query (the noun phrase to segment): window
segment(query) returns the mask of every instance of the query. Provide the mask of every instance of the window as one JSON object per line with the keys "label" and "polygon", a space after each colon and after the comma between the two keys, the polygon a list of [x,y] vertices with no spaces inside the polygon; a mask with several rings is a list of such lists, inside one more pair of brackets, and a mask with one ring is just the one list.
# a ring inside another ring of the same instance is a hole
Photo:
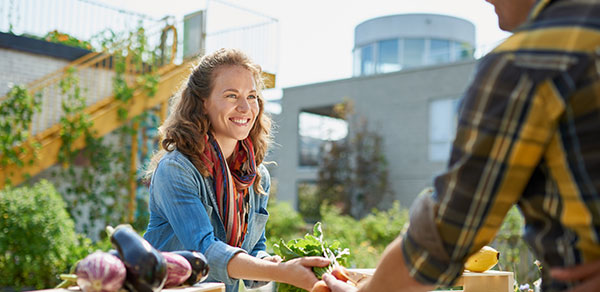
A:
{"label": "window", "polygon": [[473,59],[474,48],[468,43],[441,39],[417,38],[401,38],[399,39],[393,39],[383,40],[354,49],[353,56],[353,76],[362,76],[380,73],[396,72],[406,68],[413,68],[425,65],[432,65],[443,64],[456,61]]}
{"label": "window", "polygon": [[407,38],[409,39],[404,39],[403,53],[402,66],[404,68],[417,67],[423,65],[424,61],[425,49],[425,39],[413,39]]}
{"label": "window", "polygon": [[346,137],[348,133],[348,126],[346,120],[334,118],[328,116],[305,112],[301,112],[299,116],[299,166],[309,166],[316,167],[321,159],[321,153],[327,141],[333,141],[342,139]]}
{"label": "window", "polygon": [[456,133],[458,104],[458,99],[440,99],[431,101],[429,105],[429,157],[430,161],[441,162],[447,161],[449,158],[451,147]]}
{"label": "window", "polygon": [[378,48],[377,71],[379,73],[384,73],[398,71],[401,69],[399,62],[398,53],[398,42],[398,39],[388,40],[378,42]]}
{"label": "window", "polygon": [[450,60],[450,41],[446,40],[436,39],[430,39],[430,47],[428,64],[437,64],[448,63]]}
{"label": "window", "polygon": [[361,50],[360,48],[356,48],[353,53],[353,76],[360,76],[361,74]]}
{"label": "window", "polygon": [[371,75],[375,73],[374,54],[374,44],[369,44],[361,49],[361,75]]}

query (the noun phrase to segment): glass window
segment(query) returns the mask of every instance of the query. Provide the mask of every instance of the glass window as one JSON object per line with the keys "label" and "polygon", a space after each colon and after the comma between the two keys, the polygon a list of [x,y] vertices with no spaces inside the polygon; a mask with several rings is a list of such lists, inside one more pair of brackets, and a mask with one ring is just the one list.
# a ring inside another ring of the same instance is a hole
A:
{"label": "glass window", "polygon": [[344,139],[348,133],[348,123],[344,120],[306,112],[301,112],[299,115],[299,166],[318,166],[318,164],[321,159],[321,152],[323,148],[328,141],[334,141]]}
{"label": "glass window", "polygon": [[392,40],[386,40],[378,42],[378,49],[377,72],[380,73],[384,73],[397,71],[401,69],[399,62],[398,49],[398,42],[397,38]]}
{"label": "glass window", "polygon": [[361,75],[371,75],[375,73],[374,54],[374,44],[371,44],[366,46],[361,49]]}
{"label": "glass window", "polygon": [[424,61],[425,41],[424,39],[413,39],[409,38],[404,40],[403,50],[402,67],[404,68],[415,67],[423,65]]}
{"label": "glass window", "polygon": [[436,39],[431,39],[430,44],[429,57],[428,64],[437,64],[448,63],[450,60],[450,41],[446,40]]}
{"label": "glass window", "polygon": [[356,48],[353,53],[353,76],[360,76],[361,72],[361,52],[360,48]]}
{"label": "glass window", "polygon": [[438,161],[440,162],[447,161],[449,157],[451,148],[456,132],[458,99],[442,99],[429,102],[429,157],[431,161]]}

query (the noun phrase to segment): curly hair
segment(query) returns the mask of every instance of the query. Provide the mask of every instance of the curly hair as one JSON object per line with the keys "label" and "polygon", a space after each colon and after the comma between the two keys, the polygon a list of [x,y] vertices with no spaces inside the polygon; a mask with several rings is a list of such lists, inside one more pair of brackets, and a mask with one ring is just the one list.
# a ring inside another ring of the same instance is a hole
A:
{"label": "curly hair", "polygon": [[[154,172],[160,160],[166,153],[176,149],[187,157],[204,177],[209,176],[208,167],[202,162],[206,145],[205,137],[211,129],[209,118],[203,106],[214,88],[215,71],[220,67],[233,65],[242,67],[250,71],[256,83],[259,108],[258,115],[249,135],[254,147],[256,165],[260,165],[266,156],[268,147],[271,141],[271,119],[264,111],[264,100],[260,93],[264,86],[261,67],[251,61],[249,57],[241,51],[236,49],[220,49],[213,53],[201,57],[187,80],[173,97],[171,101],[171,111],[167,119],[159,128],[162,149],[153,156],[147,172],[148,177]],[[258,172],[253,188],[259,193],[265,193],[260,184],[261,178]]]}

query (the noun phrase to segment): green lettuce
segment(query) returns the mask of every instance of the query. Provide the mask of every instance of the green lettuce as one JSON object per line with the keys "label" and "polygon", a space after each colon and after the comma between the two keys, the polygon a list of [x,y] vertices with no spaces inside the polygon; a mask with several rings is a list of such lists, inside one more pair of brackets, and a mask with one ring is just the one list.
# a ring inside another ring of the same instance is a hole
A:
{"label": "green lettuce", "polygon": [[[348,248],[342,248],[340,242],[335,240],[330,244],[323,239],[322,223],[318,222],[313,227],[313,234],[307,234],[302,238],[290,240],[287,243],[281,239],[279,244],[274,244],[274,252],[281,257],[285,262],[295,258],[310,256],[322,256],[330,259],[330,264],[325,267],[313,267],[312,269],[317,278],[321,279],[323,274],[331,272],[335,266],[346,266],[348,258],[350,253]],[[279,283],[277,292],[303,292],[304,290],[285,283]]]}

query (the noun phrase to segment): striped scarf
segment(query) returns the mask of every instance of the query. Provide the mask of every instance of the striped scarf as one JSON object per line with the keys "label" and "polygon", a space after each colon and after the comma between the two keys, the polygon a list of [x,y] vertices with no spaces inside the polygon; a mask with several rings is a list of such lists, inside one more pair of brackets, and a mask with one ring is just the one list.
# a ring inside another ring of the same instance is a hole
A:
{"label": "striped scarf", "polygon": [[253,183],[256,176],[256,170],[253,145],[249,137],[239,142],[238,143],[228,163],[224,158],[220,148],[216,140],[211,135],[207,135],[205,142],[212,147],[206,147],[204,153],[209,161],[204,161],[208,167],[208,170],[213,179],[219,214],[226,231],[226,240],[229,245],[237,247],[241,247],[247,231],[248,223],[249,202],[248,189]]}

